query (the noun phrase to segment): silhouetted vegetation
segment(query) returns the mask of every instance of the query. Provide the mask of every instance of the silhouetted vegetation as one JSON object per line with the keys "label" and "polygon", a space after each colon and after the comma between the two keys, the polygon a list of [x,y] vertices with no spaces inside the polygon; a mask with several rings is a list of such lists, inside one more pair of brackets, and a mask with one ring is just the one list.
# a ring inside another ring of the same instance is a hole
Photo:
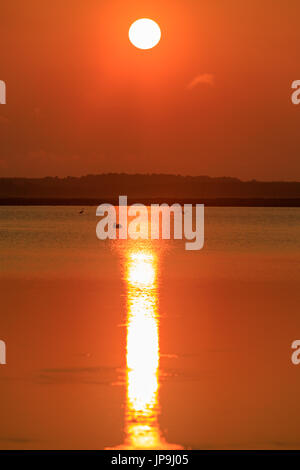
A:
{"label": "silhouetted vegetation", "polygon": [[264,200],[275,200],[275,205],[281,205],[278,200],[284,200],[282,205],[286,205],[287,199],[295,201],[290,205],[298,205],[296,200],[300,199],[300,182],[262,182],[254,180],[245,182],[235,178],[226,177],[220,178],[214,178],[206,176],[186,176],[159,174],[145,175],[138,174],[134,175],[124,174],[105,174],[101,175],[90,175],[79,177],[68,177],[64,178],[52,177],[47,177],[39,179],[23,178],[0,178],[0,195],[1,203],[30,202],[47,201],[52,204],[58,201],[70,203],[76,199],[76,203],[81,201],[93,204],[104,200],[111,201],[116,201],[119,195],[127,195],[130,200],[156,201],[179,200],[193,200],[197,201],[218,200],[224,201],[219,205],[228,205],[229,200],[235,201],[240,200],[260,200],[259,205],[264,205]]}

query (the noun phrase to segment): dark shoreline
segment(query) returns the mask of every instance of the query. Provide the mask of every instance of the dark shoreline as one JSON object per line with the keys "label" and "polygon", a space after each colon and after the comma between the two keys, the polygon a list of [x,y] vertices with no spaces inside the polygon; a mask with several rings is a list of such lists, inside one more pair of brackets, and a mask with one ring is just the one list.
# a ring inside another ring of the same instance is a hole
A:
{"label": "dark shoreline", "polygon": [[[145,205],[158,204],[164,203],[170,205],[177,203],[182,205],[185,204],[203,204],[208,207],[291,207],[300,207],[300,198],[293,199],[287,198],[282,199],[258,198],[214,198],[216,199],[208,198],[198,199],[182,198],[136,198],[138,199],[128,198],[128,205],[136,203],[140,203]],[[119,200],[116,198],[77,198],[0,198],[0,206],[98,206],[104,203],[109,203],[115,205],[119,205]]]}

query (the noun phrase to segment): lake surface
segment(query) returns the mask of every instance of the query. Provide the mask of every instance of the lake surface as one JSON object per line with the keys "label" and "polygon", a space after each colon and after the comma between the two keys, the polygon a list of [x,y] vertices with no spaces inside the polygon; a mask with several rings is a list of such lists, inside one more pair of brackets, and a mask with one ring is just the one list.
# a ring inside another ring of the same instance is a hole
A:
{"label": "lake surface", "polygon": [[0,449],[92,449],[115,448],[271,449],[300,448],[300,367],[291,363],[291,343],[300,337],[300,208],[205,208],[205,245],[202,251],[184,251],[184,241],[99,241],[96,236],[96,207],[71,207],[0,207],[0,337],[7,345],[7,366],[0,366]]}

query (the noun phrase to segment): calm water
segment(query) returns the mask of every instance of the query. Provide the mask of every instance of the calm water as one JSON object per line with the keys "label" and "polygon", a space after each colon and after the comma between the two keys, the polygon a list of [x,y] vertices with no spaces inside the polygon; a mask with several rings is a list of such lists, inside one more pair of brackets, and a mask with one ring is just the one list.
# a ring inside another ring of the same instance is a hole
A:
{"label": "calm water", "polygon": [[0,448],[48,449],[131,448],[300,448],[300,368],[291,364],[291,342],[300,338],[299,293],[300,269],[300,209],[267,208],[205,208],[205,248],[199,252],[184,251],[184,242],[102,242],[96,239],[96,208],[87,207],[80,216],[78,207],[0,207],[0,262],[1,294],[0,339],[6,340],[8,365],[0,367]]}

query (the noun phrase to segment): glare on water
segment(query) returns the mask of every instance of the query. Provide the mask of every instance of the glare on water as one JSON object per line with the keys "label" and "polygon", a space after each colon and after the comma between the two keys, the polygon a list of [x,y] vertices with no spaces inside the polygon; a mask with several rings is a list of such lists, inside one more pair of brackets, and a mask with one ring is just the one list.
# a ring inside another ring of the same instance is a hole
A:
{"label": "glare on water", "polygon": [[159,425],[160,406],[159,401],[159,364],[160,360],[159,337],[158,288],[158,269],[159,257],[152,245],[144,246],[137,244],[126,248],[124,260],[127,306],[127,334],[126,357],[126,390],[125,423],[125,443],[118,448],[129,449],[180,449],[181,447],[167,443],[162,435]]}
{"label": "glare on water", "polygon": [[[127,337],[126,344],[126,392],[125,415],[125,443],[117,448],[126,449],[181,449],[181,447],[167,443],[162,435],[159,425],[160,408],[159,393],[160,377],[159,373],[160,361],[158,280],[160,259],[163,249],[162,243],[155,243],[149,240],[128,240],[118,245],[117,250],[123,261],[123,266],[126,295],[126,323],[127,327],[126,332]],[[141,224],[140,229],[143,234],[148,232],[148,226]]]}
{"label": "glare on water", "polygon": [[160,444],[160,434],[158,424],[158,413],[159,409],[158,398],[159,383],[158,379],[159,359],[159,331],[157,310],[158,306],[157,289],[157,260],[155,253],[147,251],[134,252],[128,251],[126,259],[127,305],[128,305],[127,332],[127,376],[126,433],[130,446],[134,448],[157,448]]}

